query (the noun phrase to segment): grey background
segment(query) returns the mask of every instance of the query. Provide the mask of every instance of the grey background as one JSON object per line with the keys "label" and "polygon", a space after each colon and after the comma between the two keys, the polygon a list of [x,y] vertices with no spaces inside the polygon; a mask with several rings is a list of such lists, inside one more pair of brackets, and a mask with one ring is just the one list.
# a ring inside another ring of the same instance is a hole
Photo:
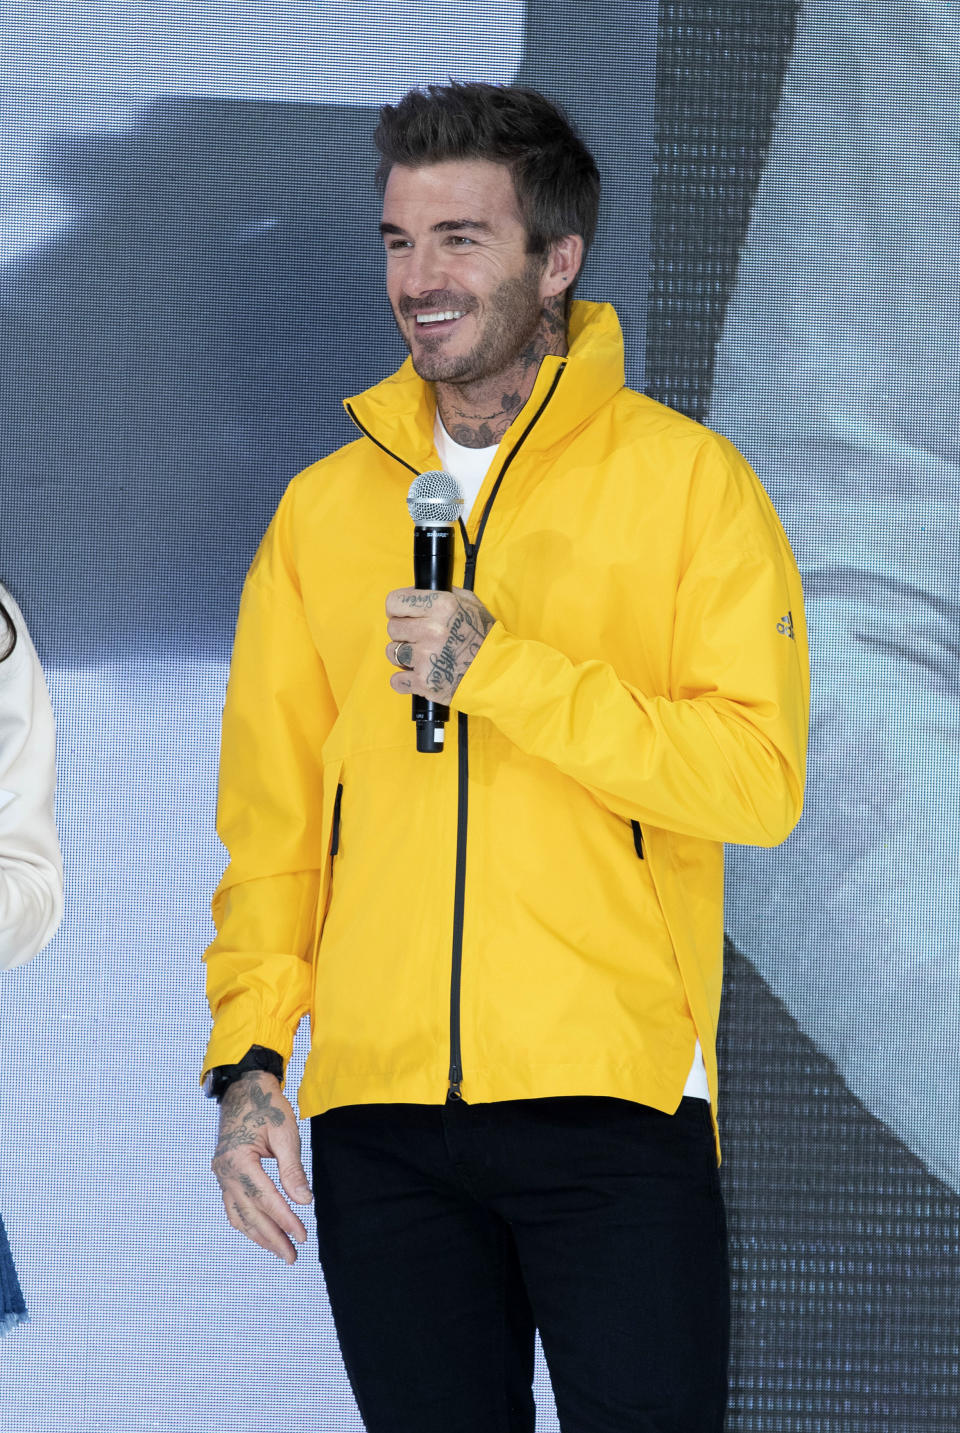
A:
{"label": "grey background", "polygon": [[[728,974],[720,1041],[725,1159],[735,1300],[731,1429],[773,1433],[945,1433],[960,1421],[956,1294],[960,1261],[956,1104],[950,1087],[956,1052],[956,648],[956,78],[957,37],[950,7],[781,1],[397,6],[255,5],[267,67],[229,5],[189,7],[203,25],[196,45],[141,6],[39,6],[31,50],[9,11],[2,23],[0,129],[1,571],[23,602],[49,671],[58,714],[68,910],[63,931],[39,962],[4,979],[0,1009],[0,1200],[34,1320],[0,1345],[0,1428],[15,1433],[284,1433],[358,1428],[311,1252],[290,1272],[242,1245],[223,1224],[207,1168],[213,1123],[192,1082],[206,1030],[198,957],[210,934],[206,908],[222,859],[212,833],[218,718],[239,584],[283,485],[300,466],[349,436],[339,403],[401,358],[381,288],[369,141],[376,103],[429,74],[526,80],[567,102],[598,154],[606,185],[605,221],[582,292],[614,301],[625,324],[630,382],[730,434],[753,460],[781,510],[806,580],[816,669],[809,814],[779,853],[730,852]],[[542,1364],[537,1374],[541,1428],[557,1427]]]}
{"label": "grey background", "polygon": [[731,436],[755,464],[782,516],[804,576],[813,660],[812,734],[806,812],[796,834],[778,851],[728,850],[727,926],[744,955],[729,944],[720,1040],[722,1119],[735,1301],[731,1429],[838,1433],[955,1428],[960,1420],[957,1289],[960,1284],[960,1199],[957,1194],[958,907],[954,887],[958,794],[956,660],[958,642],[956,409],[957,297],[956,157],[958,32],[954,7],[754,0],[746,4],[665,3],[660,12],[647,389]]}

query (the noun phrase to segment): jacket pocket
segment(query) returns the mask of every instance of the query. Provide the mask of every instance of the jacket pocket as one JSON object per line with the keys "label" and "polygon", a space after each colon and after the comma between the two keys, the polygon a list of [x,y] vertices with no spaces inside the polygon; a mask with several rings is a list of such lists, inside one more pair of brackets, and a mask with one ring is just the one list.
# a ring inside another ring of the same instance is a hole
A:
{"label": "jacket pocket", "polygon": [[340,832],[341,810],[343,790],[343,785],[340,781],[337,786],[333,810],[330,852],[331,863],[338,853],[340,842]]}
{"label": "jacket pocket", "polygon": [[323,802],[321,814],[322,830],[324,834],[322,863],[319,872],[318,895],[314,935],[314,953],[318,945],[330,902],[332,867],[340,842],[340,816],[342,797],[342,783],[340,779],[342,763],[338,761],[325,768]]}
{"label": "jacket pocket", "polygon": [[631,820],[631,825],[633,836],[635,851],[640,860],[644,860],[643,833],[639,822],[635,820]]}

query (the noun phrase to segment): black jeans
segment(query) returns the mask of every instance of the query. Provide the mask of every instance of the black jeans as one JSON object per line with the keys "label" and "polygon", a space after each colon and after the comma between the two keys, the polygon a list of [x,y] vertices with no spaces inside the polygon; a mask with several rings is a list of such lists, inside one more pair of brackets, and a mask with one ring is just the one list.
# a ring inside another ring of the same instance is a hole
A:
{"label": "black jeans", "polygon": [[708,1106],[687,1097],[674,1116],[612,1097],[574,1097],[484,1104],[348,1106],[312,1120],[314,1186],[320,1253],[344,1362],[368,1433],[532,1433],[535,1422],[532,1383],[535,1328],[540,1331],[563,1433],[720,1433],[725,1417],[729,1306],[725,1221]]}

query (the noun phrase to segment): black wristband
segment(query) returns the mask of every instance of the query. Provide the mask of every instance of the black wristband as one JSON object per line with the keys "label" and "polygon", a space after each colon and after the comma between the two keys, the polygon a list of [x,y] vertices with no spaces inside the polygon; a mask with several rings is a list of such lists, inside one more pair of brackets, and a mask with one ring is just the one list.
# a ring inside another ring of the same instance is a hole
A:
{"label": "black wristband", "polygon": [[251,1071],[261,1071],[272,1074],[282,1083],[284,1074],[284,1063],[282,1057],[276,1052],[265,1047],[253,1045],[238,1063],[215,1067],[208,1072],[203,1085],[204,1094],[220,1103],[227,1089],[244,1074]]}

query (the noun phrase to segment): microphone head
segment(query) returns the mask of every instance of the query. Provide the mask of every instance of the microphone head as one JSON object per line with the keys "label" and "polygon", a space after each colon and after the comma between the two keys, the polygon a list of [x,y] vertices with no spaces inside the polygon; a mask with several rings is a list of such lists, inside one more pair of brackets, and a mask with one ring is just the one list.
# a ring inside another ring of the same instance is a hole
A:
{"label": "microphone head", "polygon": [[408,511],[415,524],[425,526],[453,525],[459,518],[463,503],[463,497],[457,480],[448,472],[441,470],[431,470],[419,474],[411,484],[407,498]]}

